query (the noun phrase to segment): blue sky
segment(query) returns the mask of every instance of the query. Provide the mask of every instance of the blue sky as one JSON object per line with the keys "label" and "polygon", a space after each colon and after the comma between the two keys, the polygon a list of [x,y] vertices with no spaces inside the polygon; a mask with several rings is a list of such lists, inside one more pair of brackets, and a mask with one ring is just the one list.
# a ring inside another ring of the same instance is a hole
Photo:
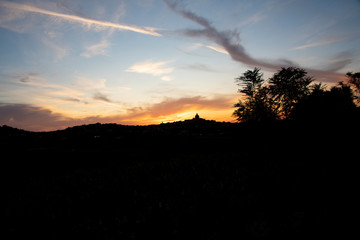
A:
{"label": "blue sky", "polygon": [[97,122],[115,122],[121,124],[153,124],[192,118],[197,111],[201,117],[223,121],[232,121],[233,105],[239,97],[234,79],[247,70],[256,66],[262,68],[267,78],[283,66],[296,66],[304,68],[316,79],[331,85],[343,79],[346,71],[358,72],[360,64],[360,1],[352,0],[321,1],[279,0],[256,1],[252,0],[194,0],[190,1],[156,0],[126,0],[118,1],[44,0],[0,1],[0,123],[33,131],[60,129],[75,125]]}

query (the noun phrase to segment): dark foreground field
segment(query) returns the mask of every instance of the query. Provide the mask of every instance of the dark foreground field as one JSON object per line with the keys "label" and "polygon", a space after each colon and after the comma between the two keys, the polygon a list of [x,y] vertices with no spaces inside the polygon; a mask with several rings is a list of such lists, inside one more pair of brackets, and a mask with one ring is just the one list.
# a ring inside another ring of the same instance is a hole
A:
{"label": "dark foreground field", "polygon": [[2,156],[1,160],[3,181],[3,209],[4,225],[8,238],[19,239],[29,238],[64,239],[226,239],[273,237],[298,238],[344,236],[350,233],[353,195],[356,191],[353,172],[358,156],[358,131],[353,124],[322,127],[307,123],[279,122],[264,124],[239,124],[219,123],[201,120],[144,127],[134,127],[109,124],[81,126],[51,133],[31,133],[5,127],[0,128],[0,136]]}

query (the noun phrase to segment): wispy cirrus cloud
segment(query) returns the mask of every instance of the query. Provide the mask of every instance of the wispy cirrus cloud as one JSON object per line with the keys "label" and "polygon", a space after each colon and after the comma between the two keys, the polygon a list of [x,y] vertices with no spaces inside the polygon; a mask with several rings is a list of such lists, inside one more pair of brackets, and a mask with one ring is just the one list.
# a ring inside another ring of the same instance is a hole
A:
{"label": "wispy cirrus cloud", "polygon": [[80,55],[86,58],[91,58],[98,55],[106,55],[108,52],[108,48],[109,48],[111,44],[110,43],[107,39],[103,39],[99,42],[101,43],[98,43],[85,47],[85,51]]}
{"label": "wispy cirrus cloud", "polygon": [[[109,51],[109,49],[112,45],[110,41],[111,36],[112,36],[116,29],[112,28],[110,28],[107,33],[105,33],[100,41],[100,42],[88,45],[87,44],[84,48],[85,50],[80,55],[86,58],[91,58],[100,55],[100,56],[104,56],[108,55]],[[112,21],[117,22],[126,14],[125,6],[125,2],[120,2],[119,6],[118,7],[115,11],[112,18]],[[67,9],[72,10],[71,8],[65,5]]]}
{"label": "wispy cirrus cloud", "polygon": [[73,86],[76,89],[82,89],[87,91],[97,89],[104,89],[106,86],[106,81],[108,81],[104,78],[92,78],[85,76],[77,76]]}
{"label": "wispy cirrus cloud", "polygon": [[254,24],[261,21],[267,17],[267,15],[266,15],[264,10],[260,10],[262,11],[256,12],[256,13],[252,15],[248,18],[243,21],[242,21],[237,25],[242,26],[252,24]]}
{"label": "wispy cirrus cloud", "polygon": [[60,61],[61,60],[66,56],[69,54],[69,50],[67,48],[56,43],[51,39],[50,39],[47,37],[41,37],[41,42],[50,49],[53,54],[54,57],[56,61]]}
{"label": "wispy cirrus cloud", "polygon": [[217,70],[209,66],[199,63],[194,63],[196,64],[189,64],[182,67],[180,68],[184,69],[200,71],[209,72],[218,72]]}
{"label": "wispy cirrus cloud", "polygon": [[[60,13],[40,8],[30,5],[17,3],[6,1],[0,1],[0,7],[7,8],[18,12],[29,13],[35,13],[57,18],[71,22],[79,23],[85,26],[90,29],[100,30],[107,29],[113,29],[131,31],[139,33],[144,34],[155,36],[161,36],[161,35],[156,28],[139,26],[131,25],[125,25],[106,21],[102,21],[68,14]],[[9,20],[14,20],[13,18]]]}
{"label": "wispy cirrus cloud", "polygon": [[203,45],[207,48],[210,49],[219,53],[221,53],[229,55],[229,54],[223,47],[217,46],[207,45]]}
{"label": "wispy cirrus cloud", "polygon": [[302,45],[292,48],[292,50],[303,50],[309,48],[325,45],[333,43],[337,42],[336,41],[328,40],[324,41],[322,41],[314,42]]}
{"label": "wispy cirrus cloud", "polygon": [[143,62],[135,63],[126,70],[126,72],[132,72],[144,74],[149,74],[155,76],[162,76],[161,79],[165,81],[168,81],[172,79],[170,76],[164,76],[171,73],[174,71],[174,67],[170,67],[166,65],[170,62],[164,61],[160,61],[156,62],[152,61],[147,61]]}
{"label": "wispy cirrus cloud", "polygon": [[316,41],[311,42],[295,47],[291,49],[294,50],[303,50],[309,48],[316,47],[320,46],[327,45],[339,42],[349,39],[351,38],[349,37],[339,36],[341,37],[327,37],[323,39]]}
{"label": "wispy cirrus cloud", "polygon": [[184,48],[179,48],[179,50],[187,54],[194,54],[191,52],[198,50],[200,48],[206,48],[216,52],[228,55],[230,54],[222,47],[218,45],[212,45],[201,43],[194,43]]}

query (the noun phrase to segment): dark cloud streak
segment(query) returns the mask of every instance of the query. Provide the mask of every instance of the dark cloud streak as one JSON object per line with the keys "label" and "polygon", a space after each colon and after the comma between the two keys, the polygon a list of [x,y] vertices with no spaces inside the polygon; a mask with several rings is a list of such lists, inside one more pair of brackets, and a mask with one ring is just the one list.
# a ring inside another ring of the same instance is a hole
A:
{"label": "dark cloud streak", "polygon": [[204,37],[209,39],[221,46],[229,53],[233,60],[237,61],[252,67],[259,66],[268,69],[273,70],[278,69],[282,66],[295,65],[294,63],[289,60],[283,60],[277,64],[271,63],[264,61],[258,60],[253,58],[246,52],[244,47],[240,44],[233,41],[234,37],[237,41],[239,38],[239,34],[235,31],[220,31],[213,27],[210,21],[203,17],[199,16],[192,12],[185,9],[178,4],[178,2],[168,0],[164,0],[169,7],[171,9],[186,18],[201,25],[205,29],[186,29],[180,31],[185,35],[191,37]]}
{"label": "dark cloud streak", "polygon": [[190,64],[180,67],[180,69],[186,69],[199,71],[208,72],[214,72],[212,73],[218,72],[217,70],[206,65],[198,63],[199,64]]}
{"label": "dark cloud streak", "polygon": [[[268,61],[256,59],[250,56],[239,42],[240,36],[236,31],[220,31],[213,26],[209,20],[192,12],[193,11],[186,10],[181,2],[169,0],[164,0],[168,7],[185,18],[190,20],[202,26],[204,29],[184,29],[177,32],[189,37],[203,37],[208,39],[223,47],[229,54],[233,60],[246,65],[249,67],[258,67],[273,71],[277,71],[283,67],[288,67],[290,66],[301,67],[292,61],[287,59],[269,60]],[[352,62],[352,59],[348,52],[338,54],[346,57],[339,61],[335,62],[324,68],[326,70],[306,69],[309,73],[326,81],[331,82],[335,82],[343,79],[343,75],[336,72]]]}
{"label": "dark cloud streak", "polygon": [[112,103],[113,101],[108,98],[109,97],[104,94],[100,92],[96,92],[93,97],[94,100],[104,101],[105,102]]}
{"label": "dark cloud streak", "polygon": [[353,56],[353,52],[349,51],[345,51],[338,54],[333,58],[331,63],[326,67],[327,71],[331,72],[335,72],[343,68],[352,62]]}

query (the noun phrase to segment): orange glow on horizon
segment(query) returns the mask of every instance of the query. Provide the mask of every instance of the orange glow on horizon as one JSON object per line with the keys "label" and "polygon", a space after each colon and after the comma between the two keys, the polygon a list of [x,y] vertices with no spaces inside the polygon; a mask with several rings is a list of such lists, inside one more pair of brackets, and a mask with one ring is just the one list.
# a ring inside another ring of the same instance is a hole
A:
{"label": "orange glow on horizon", "polygon": [[147,116],[142,116],[135,118],[124,119],[120,119],[115,122],[119,124],[130,125],[151,125],[155,124],[168,123],[193,119],[197,112],[201,118],[208,120],[214,120],[220,122],[234,122],[235,119],[232,116],[233,109],[228,109],[226,110],[217,111],[209,110],[186,110],[186,111],[168,115],[155,117]]}
{"label": "orange glow on horizon", "polygon": [[149,125],[182,121],[194,118],[197,112],[202,119],[213,120],[220,122],[234,122],[235,120],[232,116],[233,111],[232,104],[236,101],[234,96],[229,96],[219,96],[211,98],[200,97],[200,96],[175,99],[166,99],[161,102],[140,107],[120,109],[116,110],[119,106],[115,103],[107,103],[99,104],[91,109],[86,111],[82,112],[82,108],[63,108],[61,104],[55,107],[39,107],[28,105],[16,105],[10,106],[15,117],[9,118],[1,124],[21,129],[38,132],[41,131],[51,131],[64,129],[70,127],[89,124],[100,123],[114,123],[124,125]]}

